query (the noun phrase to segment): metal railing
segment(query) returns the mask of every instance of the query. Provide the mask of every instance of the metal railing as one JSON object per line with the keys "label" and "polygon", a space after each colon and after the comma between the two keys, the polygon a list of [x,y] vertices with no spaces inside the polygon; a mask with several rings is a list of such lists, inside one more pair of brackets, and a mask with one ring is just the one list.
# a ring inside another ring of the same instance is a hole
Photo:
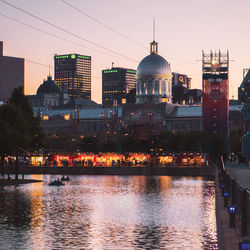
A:
{"label": "metal railing", "polygon": [[220,187],[224,193],[227,192],[232,205],[236,206],[237,210],[236,213],[238,216],[241,222],[241,232],[242,236],[250,236],[250,190],[242,188],[237,180],[233,178],[233,177],[225,168],[223,159],[221,156],[221,161],[219,166],[219,175]]}

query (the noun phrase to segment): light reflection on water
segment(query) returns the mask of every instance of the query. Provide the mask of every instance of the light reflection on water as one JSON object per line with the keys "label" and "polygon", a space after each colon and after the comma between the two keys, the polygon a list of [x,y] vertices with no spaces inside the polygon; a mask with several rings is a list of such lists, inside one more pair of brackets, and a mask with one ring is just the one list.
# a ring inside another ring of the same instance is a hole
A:
{"label": "light reflection on water", "polygon": [[128,249],[217,249],[214,191],[214,183],[198,178],[161,177],[133,176],[71,176],[71,181],[60,187],[47,186],[49,182],[60,176],[41,175],[39,176],[27,176],[27,178],[43,179],[43,183],[26,184],[15,187],[5,187],[5,191],[0,192],[0,249]]}

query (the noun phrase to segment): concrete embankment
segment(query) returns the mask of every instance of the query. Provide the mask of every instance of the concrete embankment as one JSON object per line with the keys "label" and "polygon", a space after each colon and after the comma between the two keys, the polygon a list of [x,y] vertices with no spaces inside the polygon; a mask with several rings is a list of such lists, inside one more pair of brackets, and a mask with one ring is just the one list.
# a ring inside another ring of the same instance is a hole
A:
{"label": "concrete embankment", "polygon": [[[239,249],[239,243],[244,241],[245,242],[250,242],[250,236],[247,232],[247,222],[249,226],[250,217],[248,219],[249,213],[249,206],[244,203],[248,201],[246,199],[244,202],[243,191],[245,177],[241,176],[242,172],[239,165],[238,168],[234,168],[236,172],[234,176],[236,180],[232,179],[228,180],[229,176],[226,178],[221,176],[222,170],[226,168],[216,169],[215,177],[216,205],[216,216],[217,226],[218,244],[220,249],[230,250]],[[230,220],[228,210],[228,205],[233,205],[237,208],[236,212],[235,221],[235,227],[233,227],[232,222],[230,227]],[[222,191],[228,194],[228,200],[222,196]],[[220,184],[224,185],[224,189],[220,189]],[[237,180],[237,188],[235,185],[236,181]],[[248,247],[243,249],[249,249]],[[236,178],[237,177],[243,177],[241,178]]]}
{"label": "concrete embankment", "polygon": [[218,245],[220,250],[235,250],[239,248],[239,243],[241,239],[240,234],[240,223],[237,219],[236,221],[236,227],[234,228],[230,228],[229,225],[229,217],[226,206],[225,208],[224,205],[224,198],[223,198],[221,193],[218,175],[217,171],[216,170],[215,178],[215,182],[216,214],[217,229]]}
{"label": "concrete embankment", "polygon": [[19,179],[17,180],[13,179],[7,180],[9,179],[0,179],[0,187],[5,186],[13,186],[23,184],[28,184],[30,183],[43,182],[39,180],[23,179]]}
{"label": "concrete embankment", "polygon": [[[155,167],[157,166],[149,167],[36,167],[27,166],[23,167],[18,167],[18,174],[52,174],[75,175],[148,175],[183,176],[193,176],[213,177],[213,172],[211,168],[205,167]],[[12,174],[15,172],[13,168],[6,168],[4,172]]]}

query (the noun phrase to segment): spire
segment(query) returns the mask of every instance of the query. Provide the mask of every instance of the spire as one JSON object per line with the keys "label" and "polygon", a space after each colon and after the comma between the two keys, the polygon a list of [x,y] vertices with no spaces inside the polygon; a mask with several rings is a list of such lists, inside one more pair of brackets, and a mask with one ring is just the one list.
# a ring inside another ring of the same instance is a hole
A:
{"label": "spire", "polygon": [[50,67],[50,63],[49,66],[49,77],[51,77]]}
{"label": "spire", "polygon": [[154,17],[153,28],[153,41],[155,41],[155,19]]}
{"label": "spire", "polygon": [[155,19],[154,17],[153,26],[153,42],[150,43],[150,53],[153,54],[158,54],[158,44],[159,43],[155,42]]}

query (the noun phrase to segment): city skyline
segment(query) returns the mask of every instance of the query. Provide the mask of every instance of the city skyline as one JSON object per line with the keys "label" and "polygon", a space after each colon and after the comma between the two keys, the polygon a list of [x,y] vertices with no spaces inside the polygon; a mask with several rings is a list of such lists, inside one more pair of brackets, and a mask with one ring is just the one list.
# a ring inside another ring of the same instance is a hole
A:
{"label": "city skyline", "polygon": [[[250,3],[244,0],[234,3],[234,1],[210,1],[209,5],[198,0],[188,1],[135,1],[109,1],[101,2],[96,0],[91,2],[75,0],[61,1],[63,0],[35,2],[29,0],[16,1],[0,1],[0,18],[2,35],[0,39],[4,42],[4,56],[25,57],[25,94],[34,94],[39,86],[49,73],[53,76],[54,54],[64,54],[77,53],[92,56],[92,100],[101,103],[102,83],[102,70],[111,67],[114,61],[114,67],[132,68],[136,70],[139,63],[150,51],[150,43],[153,39],[153,19],[156,18],[156,40],[159,44],[159,54],[165,58],[171,65],[171,71],[186,74],[192,78],[192,88],[202,88],[202,50],[209,53],[210,49],[225,52],[229,50],[230,63],[229,68],[229,96],[237,98],[238,88],[242,81],[242,71],[250,65],[248,61],[250,54],[248,47],[250,36],[244,34],[249,19],[247,12]],[[62,29],[56,28],[24,13],[25,11],[42,19]],[[8,18],[13,18],[19,22],[12,20]],[[16,7],[23,9],[19,11]]]}

